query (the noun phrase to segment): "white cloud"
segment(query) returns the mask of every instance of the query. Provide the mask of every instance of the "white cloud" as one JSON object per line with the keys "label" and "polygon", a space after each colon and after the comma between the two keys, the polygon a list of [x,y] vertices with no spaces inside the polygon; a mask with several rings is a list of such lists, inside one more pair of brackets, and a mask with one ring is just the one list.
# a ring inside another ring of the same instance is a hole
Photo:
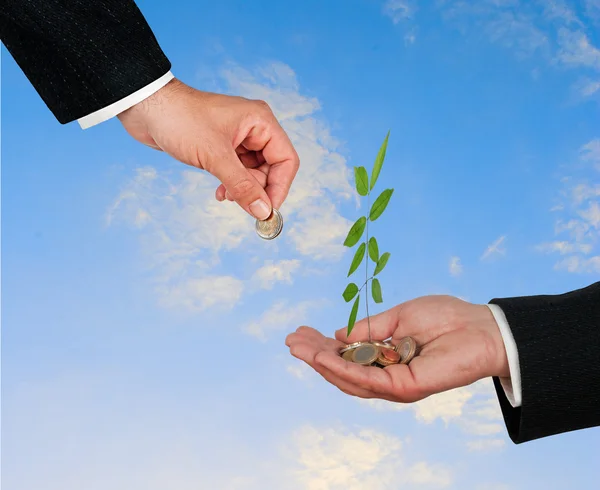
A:
{"label": "white cloud", "polygon": [[256,270],[253,276],[253,281],[258,283],[261,288],[271,290],[276,283],[281,282],[289,284],[292,284],[292,274],[298,270],[300,266],[300,261],[296,259],[291,259],[289,260],[282,260],[276,262],[272,260],[266,260],[262,267]]}
{"label": "white cloud", "polygon": [[588,77],[582,77],[574,86],[575,91],[582,97],[587,98],[591,97],[598,93],[600,96],[600,80],[593,80]]}
{"label": "white cloud", "polygon": [[286,370],[293,376],[301,380],[307,380],[315,376],[315,371],[309,365],[302,361],[298,361],[293,363],[286,366]]}
{"label": "white cloud", "polygon": [[504,234],[497,239],[490,245],[486,249],[481,257],[481,260],[485,260],[493,255],[505,255],[506,251],[503,247],[502,249],[501,246],[505,241],[506,237]]}
{"label": "white cloud", "polygon": [[492,42],[502,45],[503,47],[513,49],[518,56],[523,57],[531,56],[538,51],[547,47],[548,39],[545,33],[535,25],[529,17],[519,11],[506,10],[497,12],[487,20],[485,30]]}
{"label": "white cloud", "polygon": [[413,410],[418,421],[426,423],[431,423],[438,419],[443,420],[446,424],[455,419],[459,418],[463,415],[466,403],[475,395],[469,388],[465,387],[436,394],[422,400],[410,404],[396,403],[378,399],[364,399],[356,398],[361,403],[367,405],[379,411],[394,411]]}
{"label": "white cloud", "polygon": [[591,252],[592,246],[588,244],[584,244],[576,243],[565,241],[553,241],[555,242],[546,243],[536,246],[537,250],[542,252],[551,253],[556,252],[562,255],[578,252],[586,254]]}
{"label": "white cloud", "polygon": [[274,303],[270,308],[263,313],[259,319],[246,325],[243,330],[248,334],[262,341],[266,341],[268,333],[281,330],[287,330],[298,327],[302,324],[306,323],[309,311],[322,307],[326,301],[311,301],[295,302],[291,304],[287,301],[282,300]]}
{"label": "white cloud", "polygon": [[491,449],[499,444],[498,442],[486,442],[499,440],[497,436],[506,432],[498,400],[491,379],[485,379],[468,386],[440,393],[411,404],[395,403],[377,399],[365,399],[357,398],[358,402],[379,411],[399,411],[412,410],[418,422],[429,424],[441,419],[448,427],[451,423],[467,434],[481,437],[469,443],[468,447],[472,450],[480,446],[480,450]]}
{"label": "white cloud", "polygon": [[580,147],[580,162],[576,165],[570,166],[572,171],[580,170],[581,174],[578,178],[572,176],[561,179],[565,187],[561,193],[565,200],[556,207],[561,214],[555,223],[555,235],[568,235],[562,239],[536,246],[540,252],[557,253],[564,257],[554,264],[554,269],[579,274],[591,274],[600,272],[600,184],[596,183],[599,177],[596,171],[600,171],[600,139],[595,139]]}
{"label": "white cloud", "polygon": [[362,490],[366,488],[395,488],[398,483],[398,475],[402,474],[403,487],[415,485],[431,488],[445,488],[452,484],[452,475],[449,469],[440,465],[434,465],[421,461],[411,464],[407,463],[402,441],[391,435],[370,429],[362,429],[351,431],[342,427],[318,427],[311,424],[298,429],[293,435],[293,451],[291,455],[297,463],[297,469],[291,473],[291,480],[297,481],[302,489],[311,490]]}
{"label": "white cloud", "polygon": [[[471,31],[483,32],[491,42],[511,50],[520,59],[528,59],[536,57],[542,62],[559,67],[578,68],[577,80],[572,86],[578,98],[588,99],[600,91],[600,50],[585,33],[586,26],[566,0],[538,0],[534,2],[527,2],[523,0],[496,0],[462,1],[438,0],[437,4],[444,20],[466,35]],[[586,12],[590,18],[600,21],[600,13],[599,0],[587,0]],[[580,72],[582,68],[591,71],[591,78]]]}
{"label": "white cloud", "polygon": [[543,8],[545,17],[550,20],[558,21],[567,25],[574,24],[582,26],[582,23],[576,14],[567,4],[564,0],[541,0],[541,4]]}
{"label": "white cloud", "polygon": [[582,146],[581,151],[580,149],[582,161],[586,162],[590,162],[596,169],[600,171],[600,138],[596,138]]}
{"label": "white cloud", "polygon": [[579,256],[572,256],[558,261],[555,265],[555,270],[564,270],[571,273],[600,273],[600,255],[588,258],[584,258]]}
{"label": "white cloud", "polygon": [[495,435],[505,432],[505,426],[499,423],[490,423],[478,421],[470,420],[466,418],[460,421],[463,428],[467,433],[479,436]]}
{"label": "white cloud", "polygon": [[[298,270],[299,261],[294,258],[262,267],[250,278],[217,271],[222,253],[227,251],[247,254],[252,249],[260,250],[270,246],[273,251],[281,243],[290,243],[296,252],[307,257],[306,271],[311,270],[311,261],[339,259],[344,254],[343,240],[352,222],[340,215],[337,205],[341,200],[358,199],[350,180],[351,173],[324,119],[318,113],[320,106],[318,99],[302,95],[294,71],[283,63],[273,62],[252,72],[231,64],[221,71],[220,85],[224,92],[267,101],[290,137],[301,159],[301,166],[287,199],[282,208],[285,224],[283,233],[275,242],[267,243],[257,238],[253,228],[253,219],[233,203],[216,201],[213,195],[219,181],[203,171],[186,169],[175,173],[159,172],[151,167],[139,168],[107,212],[107,225],[122,221],[139,231],[144,255],[144,262],[152,272],[159,304],[167,307],[188,308],[196,311],[218,305],[233,306],[232,300],[239,297],[246,281],[253,280],[268,290],[276,281],[291,283],[293,273]],[[231,301],[222,292],[232,287]],[[215,283],[214,291],[208,286]]]}
{"label": "white cloud", "polygon": [[438,0],[443,19],[465,34],[474,29],[483,31],[491,42],[514,51],[518,57],[529,57],[539,53],[547,55],[549,44],[548,35],[537,26],[533,15],[517,0],[485,0],[474,2]]}
{"label": "white cloud", "polygon": [[240,280],[231,276],[207,276],[199,278],[192,278],[177,282],[175,285],[170,286],[165,284],[157,286],[157,291],[159,294],[159,304],[164,307],[171,308],[179,308],[183,307],[191,311],[199,312],[215,306],[220,306],[224,308],[233,308],[238,302],[242,295],[244,288],[244,283]]}
{"label": "white cloud", "polygon": [[450,258],[449,269],[449,271],[452,276],[456,277],[462,274],[463,270],[463,267],[460,261],[460,257],[454,256]]}
{"label": "white cloud", "polygon": [[586,15],[594,21],[600,23],[600,0],[585,0]]}
{"label": "white cloud", "polygon": [[477,490],[510,490],[512,489],[508,485],[496,483],[485,483],[479,485],[474,489]]}
{"label": "white cloud", "polygon": [[387,0],[383,7],[383,12],[392,19],[393,23],[396,24],[406,19],[409,19],[413,17],[416,10],[416,4],[414,0]]}
{"label": "white cloud", "polygon": [[27,463],[8,465],[2,476],[4,485],[16,490],[38,488],[49,490],[125,490],[141,488],[145,490],[213,488],[227,490],[263,490],[266,483],[278,490],[359,490],[367,488],[396,488],[399,474],[403,475],[404,488],[437,489],[449,487],[453,481],[451,471],[446,466],[412,459],[410,452],[405,450],[405,442],[390,434],[368,428],[352,428],[311,424],[299,426],[294,423],[283,431],[241,428],[244,422],[231,419],[231,408],[239,407],[244,412],[244,404],[228,403],[222,398],[227,390],[215,389],[214,403],[206,403],[206,393],[188,392],[184,403],[160,392],[153,386],[146,392],[122,371],[102,378],[87,372],[43,383],[25,383],[12,390],[3,411],[10,421],[10,430],[3,432],[3,447],[13,460]]}
{"label": "white cloud", "polygon": [[571,31],[566,28],[561,28],[558,32],[558,41],[560,48],[557,54],[557,59],[566,66],[579,67],[586,67],[600,71],[600,50],[593,45],[585,33],[581,31]]}

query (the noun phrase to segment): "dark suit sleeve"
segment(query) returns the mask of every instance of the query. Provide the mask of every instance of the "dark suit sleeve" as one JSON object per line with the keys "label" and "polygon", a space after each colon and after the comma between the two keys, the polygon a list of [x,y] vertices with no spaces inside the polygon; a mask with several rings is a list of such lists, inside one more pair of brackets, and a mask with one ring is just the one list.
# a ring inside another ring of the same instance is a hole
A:
{"label": "dark suit sleeve", "polygon": [[60,123],[64,124],[80,118],[105,107],[133,93],[159,78],[170,70],[171,64],[161,49],[154,35],[134,1],[130,0],[2,0],[0,4],[0,37],[6,47],[48,107]]}
{"label": "dark suit sleeve", "polygon": [[507,398],[498,379],[494,377],[494,384],[509,435],[516,444],[565,432],[593,427],[600,425],[600,282],[584,288],[564,294],[495,299],[489,302],[500,306],[506,317],[516,342],[520,366],[522,393],[522,407],[513,408]]}

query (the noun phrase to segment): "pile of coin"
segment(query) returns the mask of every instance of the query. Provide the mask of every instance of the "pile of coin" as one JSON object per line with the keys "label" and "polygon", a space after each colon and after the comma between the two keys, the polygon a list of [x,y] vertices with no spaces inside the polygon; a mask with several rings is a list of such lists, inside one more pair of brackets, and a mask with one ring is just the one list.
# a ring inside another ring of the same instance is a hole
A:
{"label": "pile of coin", "polygon": [[383,341],[357,342],[347,345],[340,350],[341,357],[347,361],[367,366],[373,366],[382,368],[396,364],[408,364],[414,357],[417,353],[417,345],[415,341],[412,337],[404,337],[395,346],[391,340]]}
{"label": "pile of coin", "polygon": [[256,232],[258,235],[260,237],[267,240],[271,240],[277,237],[281,232],[283,228],[283,218],[281,214],[277,209],[273,208],[270,216],[265,220],[256,220],[255,227]]}

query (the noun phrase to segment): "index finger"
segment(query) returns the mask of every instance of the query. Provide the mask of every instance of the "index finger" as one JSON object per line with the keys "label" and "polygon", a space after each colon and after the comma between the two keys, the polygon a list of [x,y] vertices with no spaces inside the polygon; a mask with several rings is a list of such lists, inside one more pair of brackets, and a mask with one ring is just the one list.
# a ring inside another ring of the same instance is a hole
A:
{"label": "index finger", "polygon": [[296,175],[299,169],[300,162],[299,157],[287,134],[277,121],[276,124],[273,135],[263,150],[263,156],[270,167],[267,179],[267,185],[265,190],[276,209],[280,208],[287,197],[289,190]]}
{"label": "index finger", "polygon": [[254,151],[261,151],[265,161],[270,167],[265,190],[274,208],[280,208],[287,196],[292,183],[298,171],[300,163],[299,157],[287,134],[272,113],[265,115],[261,122],[252,128],[242,143],[245,148]]}

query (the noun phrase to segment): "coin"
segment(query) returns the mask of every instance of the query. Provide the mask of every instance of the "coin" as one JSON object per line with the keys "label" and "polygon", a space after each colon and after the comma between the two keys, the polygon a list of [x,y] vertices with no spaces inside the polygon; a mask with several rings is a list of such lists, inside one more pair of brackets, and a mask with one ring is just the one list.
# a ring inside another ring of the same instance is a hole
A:
{"label": "coin", "polygon": [[376,346],[370,343],[366,343],[358,347],[353,351],[352,358],[352,362],[363,365],[369,365],[373,363],[377,358],[379,354],[380,349]]}
{"label": "coin", "polygon": [[342,354],[348,351],[351,351],[355,349],[360,346],[365,344],[365,342],[359,341],[360,342],[355,342],[351,344],[346,345],[346,347],[345,347],[340,350],[340,354]]}
{"label": "coin", "polygon": [[387,348],[388,349],[382,349],[377,359],[377,363],[382,364],[380,365],[386,366],[396,364],[400,361],[400,354],[395,351],[395,350]]}
{"label": "coin", "polygon": [[383,349],[394,349],[394,345],[389,342],[385,341],[372,341],[371,344],[372,344]]}
{"label": "coin", "polygon": [[352,358],[354,349],[351,349],[344,352],[343,352],[341,357],[345,360],[349,362],[352,362]]}
{"label": "coin", "polygon": [[271,215],[265,220],[256,220],[255,228],[258,235],[262,238],[267,240],[271,240],[277,237],[281,232],[283,228],[283,219],[281,213],[277,209],[273,208]]}
{"label": "coin", "polygon": [[415,340],[411,337],[405,337],[400,340],[396,347],[396,351],[400,354],[400,363],[404,364],[408,364],[412,360],[416,353],[417,347]]}

